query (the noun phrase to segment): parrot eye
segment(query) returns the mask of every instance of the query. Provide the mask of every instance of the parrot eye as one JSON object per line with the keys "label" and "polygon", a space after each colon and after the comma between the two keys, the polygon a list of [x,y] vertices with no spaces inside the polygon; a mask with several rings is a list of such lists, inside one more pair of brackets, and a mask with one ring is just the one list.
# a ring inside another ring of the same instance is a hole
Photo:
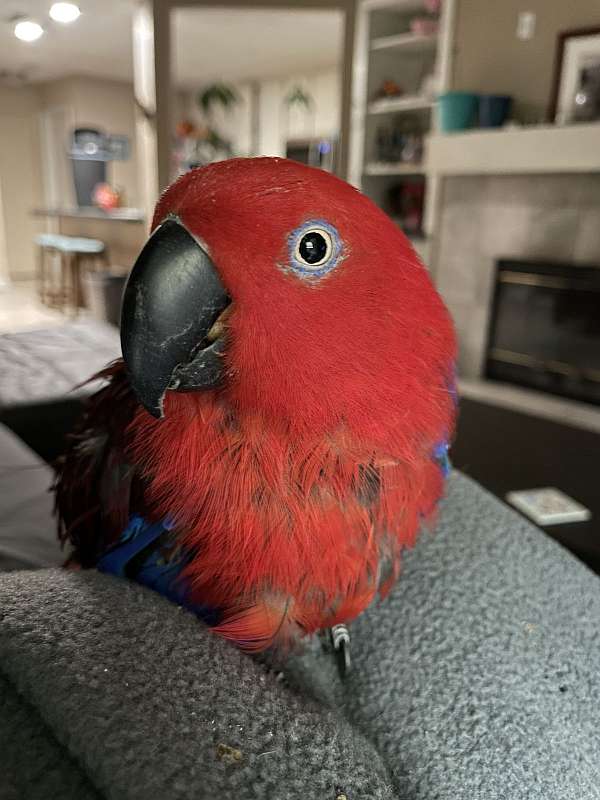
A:
{"label": "parrot eye", "polygon": [[320,220],[312,220],[305,223],[291,233],[289,240],[289,255],[291,268],[302,277],[320,278],[336,266],[340,259],[342,248],[342,244],[336,229],[328,223]]}
{"label": "parrot eye", "polygon": [[325,231],[313,230],[303,235],[298,244],[296,255],[297,259],[303,261],[307,266],[316,267],[320,266],[330,255],[332,248],[331,236]]}

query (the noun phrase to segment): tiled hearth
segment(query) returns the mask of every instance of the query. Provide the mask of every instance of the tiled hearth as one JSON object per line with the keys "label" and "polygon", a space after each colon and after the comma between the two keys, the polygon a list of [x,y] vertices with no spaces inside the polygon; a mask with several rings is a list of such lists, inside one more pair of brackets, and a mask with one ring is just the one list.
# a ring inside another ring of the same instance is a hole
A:
{"label": "tiled hearth", "polygon": [[[481,387],[496,260],[502,258],[543,259],[573,263],[600,264],[600,174],[539,175],[454,177],[444,179],[437,263],[434,267],[434,278],[454,318],[460,341],[459,373],[468,392],[479,385],[484,394],[494,393],[494,387]],[[522,399],[530,395],[533,408],[548,399],[548,411],[559,408],[551,396],[519,389],[515,395]],[[600,409],[563,400],[576,415],[578,405],[600,419]],[[512,406],[520,405],[513,392],[499,391],[498,402],[510,396]]]}

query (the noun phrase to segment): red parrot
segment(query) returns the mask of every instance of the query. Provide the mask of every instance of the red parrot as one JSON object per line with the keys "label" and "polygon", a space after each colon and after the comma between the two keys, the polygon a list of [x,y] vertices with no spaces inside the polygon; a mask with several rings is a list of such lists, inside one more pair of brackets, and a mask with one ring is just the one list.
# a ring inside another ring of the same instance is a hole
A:
{"label": "red parrot", "polygon": [[426,271],[405,236],[369,199],[332,174],[280,158],[227,160],[188,172],[167,189],[157,204],[150,237],[133,268],[124,295],[121,331],[123,358],[102,372],[107,384],[92,398],[61,465],[55,488],[61,538],[73,545],[72,563],[134,578],[193,610],[220,635],[256,652],[351,620],[391,586],[399,572],[401,551],[414,543],[419,528],[431,518],[442,490],[455,414],[454,368],[456,345],[452,322]]}

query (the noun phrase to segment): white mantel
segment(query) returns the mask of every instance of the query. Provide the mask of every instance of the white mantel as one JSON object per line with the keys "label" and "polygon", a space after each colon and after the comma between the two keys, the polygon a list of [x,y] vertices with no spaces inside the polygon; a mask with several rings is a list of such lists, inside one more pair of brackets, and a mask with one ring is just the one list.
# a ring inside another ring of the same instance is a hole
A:
{"label": "white mantel", "polygon": [[426,170],[429,174],[441,176],[512,174],[547,174],[589,172],[600,172],[600,122],[563,126],[540,126],[491,130],[476,130],[429,136],[427,143]]}

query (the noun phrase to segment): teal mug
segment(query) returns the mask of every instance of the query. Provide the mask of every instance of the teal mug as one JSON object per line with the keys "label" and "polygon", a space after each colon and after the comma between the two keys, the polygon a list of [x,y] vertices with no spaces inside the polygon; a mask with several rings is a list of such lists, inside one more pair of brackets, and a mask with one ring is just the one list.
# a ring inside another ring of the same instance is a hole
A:
{"label": "teal mug", "polygon": [[440,126],[442,132],[448,132],[459,131],[471,128],[476,120],[479,98],[477,94],[466,92],[450,91],[438,97],[438,102]]}

